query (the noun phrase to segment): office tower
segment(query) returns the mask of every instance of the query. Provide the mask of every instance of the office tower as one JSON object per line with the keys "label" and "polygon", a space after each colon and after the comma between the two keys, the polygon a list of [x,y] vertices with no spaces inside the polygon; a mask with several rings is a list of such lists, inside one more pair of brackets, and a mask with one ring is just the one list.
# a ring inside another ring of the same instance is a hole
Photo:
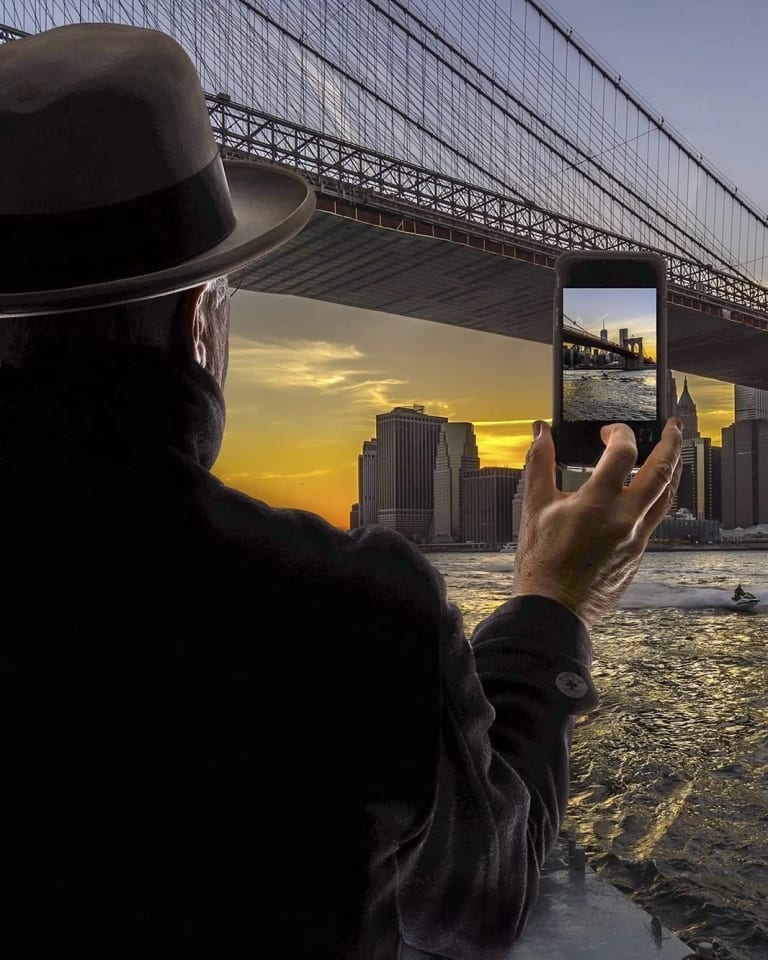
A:
{"label": "office tower", "polygon": [[720,522],[722,518],[722,448],[717,446],[711,446],[712,462],[712,518]]}
{"label": "office tower", "polygon": [[761,389],[735,384],[734,389],[734,397],[735,417],[736,421],[751,419],[768,419],[768,390]]}
{"label": "office tower", "polygon": [[512,507],[513,530],[511,539],[516,540],[519,536],[521,521],[523,500],[525,488],[525,467],[521,471],[514,495]]}
{"label": "office tower", "polygon": [[722,526],[727,529],[750,527],[759,524],[768,523],[768,419],[748,419],[735,422],[722,430]]}
{"label": "office tower", "polygon": [[608,341],[608,333],[607,329],[603,328],[600,331],[600,339],[604,341]]}
{"label": "office tower", "polygon": [[671,371],[667,371],[667,378],[668,387],[667,392],[667,400],[668,410],[667,417],[678,416],[678,407],[676,381],[672,375]]}
{"label": "office tower", "polygon": [[683,391],[677,403],[677,414],[683,421],[683,439],[689,439],[699,438],[698,421],[696,406],[688,390],[687,377],[685,377]]}
{"label": "office tower", "polygon": [[360,515],[359,504],[357,503],[352,505],[350,512],[349,525],[349,529],[352,530],[360,526]]}
{"label": "office tower", "polygon": [[449,422],[441,424],[436,456],[434,478],[434,528],[433,541],[438,542],[460,542],[466,539],[462,530],[462,514],[461,510],[462,490],[461,479],[464,471],[479,469],[480,464],[473,424],[466,422]]}
{"label": "office tower", "polygon": [[719,517],[719,505],[714,504],[713,457],[711,438],[683,439],[681,455],[682,465],[682,473],[677,492],[677,506],[688,510],[697,519],[713,520]]}
{"label": "office tower", "polygon": [[377,439],[373,438],[363,442],[362,452],[358,456],[358,486],[359,508],[359,525],[377,524]]}
{"label": "office tower", "polygon": [[522,473],[522,469],[498,467],[487,467],[466,471],[462,479],[462,513],[464,534],[467,542],[499,544],[511,541],[515,536],[513,518],[513,502]]}
{"label": "office tower", "polygon": [[619,328],[619,345],[623,347],[626,341],[629,337],[629,328]]}
{"label": "office tower", "polygon": [[397,407],[388,413],[376,415],[376,430],[378,471],[377,502],[378,522],[399,532],[415,542],[424,542],[430,535],[433,523],[434,489],[434,469],[441,424],[446,423],[448,418],[426,415],[423,406]]}

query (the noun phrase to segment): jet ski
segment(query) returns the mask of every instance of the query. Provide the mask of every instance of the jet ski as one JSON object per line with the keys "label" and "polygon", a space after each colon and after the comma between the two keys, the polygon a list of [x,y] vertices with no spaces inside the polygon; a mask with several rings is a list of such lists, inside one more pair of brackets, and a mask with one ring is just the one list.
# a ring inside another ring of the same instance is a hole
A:
{"label": "jet ski", "polygon": [[731,599],[731,601],[738,610],[752,610],[760,601],[756,596],[743,590],[739,592],[735,592]]}

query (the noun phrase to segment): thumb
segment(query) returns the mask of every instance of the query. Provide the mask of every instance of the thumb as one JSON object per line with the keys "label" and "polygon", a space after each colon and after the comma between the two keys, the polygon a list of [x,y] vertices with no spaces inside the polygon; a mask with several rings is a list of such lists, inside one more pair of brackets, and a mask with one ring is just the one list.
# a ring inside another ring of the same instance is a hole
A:
{"label": "thumb", "polygon": [[532,427],[534,439],[528,452],[525,469],[526,476],[525,487],[525,500],[530,503],[535,501],[548,502],[556,494],[555,473],[555,450],[550,426],[544,421],[538,420],[533,422]]}

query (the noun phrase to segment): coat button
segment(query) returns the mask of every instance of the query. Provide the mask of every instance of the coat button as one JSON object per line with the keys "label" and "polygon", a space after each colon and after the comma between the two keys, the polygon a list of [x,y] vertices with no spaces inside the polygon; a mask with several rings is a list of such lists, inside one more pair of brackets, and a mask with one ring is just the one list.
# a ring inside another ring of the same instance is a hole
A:
{"label": "coat button", "polygon": [[584,679],[577,674],[570,672],[561,672],[556,678],[555,683],[560,692],[572,699],[580,699],[587,693],[588,687]]}

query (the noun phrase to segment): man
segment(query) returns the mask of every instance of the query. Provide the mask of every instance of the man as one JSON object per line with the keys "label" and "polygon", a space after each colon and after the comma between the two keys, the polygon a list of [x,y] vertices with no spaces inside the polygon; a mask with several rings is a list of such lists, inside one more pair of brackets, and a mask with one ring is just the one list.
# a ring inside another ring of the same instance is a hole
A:
{"label": "man", "polygon": [[627,489],[622,483],[637,458],[632,433],[622,425],[604,429],[606,450],[593,476],[576,495],[557,492],[549,426],[538,421],[528,459],[525,510],[510,598],[468,640],[438,573],[408,541],[378,526],[344,533],[307,512],[273,509],[219,483],[211,474],[223,433],[229,304],[226,277],[291,238],[313,214],[313,194],[301,177],[277,167],[219,159],[198,77],[182,48],[162,33],[107,23],[62,27],[0,47],[0,221],[4,245],[0,266],[0,514],[3,611],[0,696],[4,716],[0,937],[40,957],[75,949],[79,957],[248,956],[268,944],[299,960],[392,960],[404,943],[458,960],[500,960],[519,936],[537,898],[539,872],[565,815],[573,716],[594,706],[589,628],[615,604],[638,567],[647,539],[666,512],[680,474],[680,423],[669,423],[658,447]]}

